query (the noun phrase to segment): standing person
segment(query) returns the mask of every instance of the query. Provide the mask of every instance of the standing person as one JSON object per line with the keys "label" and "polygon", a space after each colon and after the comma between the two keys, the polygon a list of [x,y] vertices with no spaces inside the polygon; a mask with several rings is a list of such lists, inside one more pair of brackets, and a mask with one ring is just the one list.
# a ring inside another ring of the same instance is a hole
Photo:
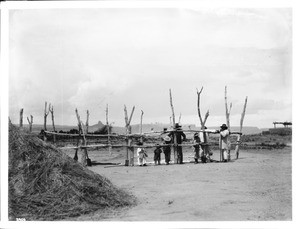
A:
{"label": "standing person", "polygon": [[219,127],[221,128],[220,130],[221,146],[223,158],[223,162],[225,162],[229,161],[229,149],[230,151],[228,143],[229,134],[230,134],[227,126],[225,125],[227,124],[221,124],[223,125]]}
{"label": "standing person", "polygon": [[163,128],[163,130],[161,134],[160,135],[161,140],[165,141],[164,140],[164,139],[167,135],[168,137],[168,132],[167,128]]}
{"label": "standing person", "polygon": [[195,154],[194,156],[195,164],[199,163],[198,162],[199,157],[200,159],[200,145],[201,141],[200,140],[199,135],[200,134],[196,133],[194,135],[194,142],[193,140],[194,146],[193,145],[194,149]]}
{"label": "standing person", "polygon": [[160,165],[161,155],[162,151],[161,146],[158,145],[160,144],[156,144],[156,147],[154,151],[154,161],[155,165]]}
{"label": "standing person", "polygon": [[[148,156],[144,148],[140,147],[138,148],[137,149],[138,165],[141,166],[146,166],[146,157]],[[143,144],[142,142],[138,142],[137,145],[142,146]]]}
{"label": "standing person", "polygon": [[[171,146],[167,145],[169,146],[165,146],[164,145],[163,150],[165,157],[165,162],[168,166],[169,165],[171,152]],[[164,143],[167,144],[171,144],[171,140],[172,140],[169,136],[165,136],[164,139]]]}
{"label": "standing person", "polygon": [[[174,140],[176,135],[176,142],[177,144],[181,144],[183,143],[181,142],[186,140],[186,136],[183,132],[179,123],[176,123],[175,126],[175,130],[177,131],[173,131],[168,135],[172,137],[172,142],[175,143]],[[182,146],[177,146],[177,163],[182,164],[183,164],[183,157]]]}

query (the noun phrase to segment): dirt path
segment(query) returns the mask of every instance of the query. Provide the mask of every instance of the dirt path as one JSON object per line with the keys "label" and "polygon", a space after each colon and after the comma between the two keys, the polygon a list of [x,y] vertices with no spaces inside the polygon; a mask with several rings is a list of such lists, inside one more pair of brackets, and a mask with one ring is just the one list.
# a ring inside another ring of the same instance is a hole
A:
{"label": "dirt path", "polygon": [[97,213],[76,218],[76,220],[143,221],[197,221],[274,220],[291,220],[292,216],[291,147],[281,150],[241,151],[241,159],[227,163],[218,163],[196,164],[188,163],[181,165],[163,165],[157,166],[151,165],[144,167],[113,167],[107,168],[103,165],[92,166],[91,170],[105,176],[118,186],[132,193],[137,197],[139,202],[137,206],[110,214],[103,219],[103,214]]}

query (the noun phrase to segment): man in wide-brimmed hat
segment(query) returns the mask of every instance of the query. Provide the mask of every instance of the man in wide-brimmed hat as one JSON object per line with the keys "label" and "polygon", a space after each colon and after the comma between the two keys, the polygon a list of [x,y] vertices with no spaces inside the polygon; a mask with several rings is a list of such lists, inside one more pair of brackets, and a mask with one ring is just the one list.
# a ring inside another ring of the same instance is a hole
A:
{"label": "man in wide-brimmed hat", "polygon": [[222,124],[220,127],[220,133],[221,143],[221,147],[223,158],[223,162],[225,162],[229,161],[229,149],[230,151],[228,143],[229,133],[230,135],[228,128],[226,124]]}
{"label": "man in wide-brimmed hat", "polygon": [[[181,129],[181,125],[180,127],[179,123],[176,123],[175,126],[175,131],[173,131],[167,136],[170,136],[172,139],[173,144],[176,137],[176,142],[177,144],[181,144],[183,143],[181,142],[186,140],[186,135],[182,132],[184,131],[180,131]],[[182,146],[177,146],[177,163],[182,164],[183,164],[183,159]]]}

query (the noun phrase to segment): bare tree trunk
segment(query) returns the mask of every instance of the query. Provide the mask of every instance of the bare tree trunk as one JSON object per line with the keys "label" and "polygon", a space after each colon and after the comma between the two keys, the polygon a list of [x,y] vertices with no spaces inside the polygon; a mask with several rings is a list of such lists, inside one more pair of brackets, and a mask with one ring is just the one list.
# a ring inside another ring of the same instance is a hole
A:
{"label": "bare tree trunk", "polygon": [[126,153],[125,166],[129,166],[129,150],[128,146],[129,142],[128,136],[129,132],[128,134],[129,130],[128,123],[128,115],[126,105],[124,105],[124,110],[125,120],[126,136],[126,145],[127,145],[126,149]]}
{"label": "bare tree trunk", "polygon": [[134,153],[132,147],[130,147],[132,142],[133,141],[129,138],[128,134],[131,134],[131,127],[130,125],[135,108],[135,106],[133,106],[129,119],[128,116],[126,105],[124,105],[125,122],[126,132],[126,146],[127,144],[126,151],[126,155],[125,166],[132,165],[133,167],[134,163]]}
{"label": "bare tree trunk", "polygon": [[135,106],[133,106],[130,116],[128,123],[128,125],[130,125],[132,118],[135,108]]}
{"label": "bare tree trunk", "polygon": [[21,108],[20,113],[20,121],[19,125],[21,129],[23,126],[23,110],[25,109]]}
{"label": "bare tree trunk", "polygon": [[142,131],[143,127],[142,129],[143,119],[143,114],[144,114],[143,110],[141,110],[141,114],[140,123],[140,134],[142,134]]}
{"label": "bare tree trunk", "polygon": [[[79,135],[77,142],[77,147],[79,146],[79,142],[82,140],[81,137],[83,133],[82,123],[81,122],[79,114],[77,109],[76,107],[75,111],[78,123],[78,127]],[[86,165],[86,152],[85,150],[81,156],[81,163],[84,165]],[[75,158],[76,157],[78,152],[78,147],[75,152],[75,153],[74,160]],[[83,143],[84,145],[84,142]]]}
{"label": "bare tree trunk", "polygon": [[87,114],[86,125],[86,134],[88,134],[89,124],[89,117],[90,113],[89,115],[89,110],[87,110]]}
{"label": "bare tree trunk", "polygon": [[[140,125],[140,133],[142,136],[143,130],[143,114],[144,114],[143,110],[141,110]],[[140,141],[143,142],[143,136],[140,137]]]}
{"label": "bare tree trunk", "polygon": [[[54,115],[54,111],[53,104],[51,107],[49,104],[49,110],[51,114],[52,122],[53,132],[57,131],[55,130]],[[54,133],[53,137],[53,141],[55,144],[56,140],[56,136]]]}
{"label": "bare tree trunk", "polygon": [[[84,146],[87,146],[88,142],[86,138],[87,133],[88,135],[89,123],[89,116],[90,114],[88,109],[87,111],[86,126],[84,131],[83,126],[83,122],[81,122],[81,127],[83,131],[83,136]],[[91,164],[91,162],[88,156],[88,149],[86,148],[85,147],[84,152],[85,162],[87,166],[91,166],[90,162]],[[89,159],[89,163],[88,161]]]}
{"label": "bare tree trunk", "polygon": [[170,100],[170,104],[172,113],[172,121],[174,133],[174,138],[173,140],[174,144],[173,148],[174,152],[174,163],[178,164],[177,146],[177,138],[176,134],[175,121],[175,115],[173,103],[172,94],[171,89],[169,89]]}
{"label": "bare tree trunk", "polygon": [[83,130],[82,129],[80,118],[77,108],[76,107],[75,111],[78,123],[78,128],[79,134],[81,134]]}
{"label": "bare tree trunk", "polygon": [[[84,148],[83,151],[81,161],[84,166],[88,166],[89,165],[88,161],[89,159],[87,149],[88,148]],[[83,146],[87,146],[87,142],[86,135],[87,133],[85,132],[86,128],[85,129],[82,122],[80,122],[82,133]]]}
{"label": "bare tree trunk", "polygon": [[179,124],[181,120],[181,113],[180,113],[178,121]]}
{"label": "bare tree trunk", "polygon": [[44,115],[44,129],[46,132],[47,128],[47,117],[49,113],[51,104],[50,103],[47,111],[47,102],[45,102]]}
{"label": "bare tree trunk", "polygon": [[112,155],[112,150],[110,149],[112,149],[111,145],[110,134],[110,127],[108,119],[108,105],[107,103],[106,110],[106,122],[108,137],[108,142],[109,148],[108,146],[109,152],[109,154]]}
{"label": "bare tree trunk", "polygon": [[172,113],[172,122],[174,129],[175,127],[175,115],[174,108],[173,104],[172,95],[171,89],[169,89],[170,100],[170,104]]}
{"label": "bare tree trunk", "polygon": [[228,109],[227,93],[227,86],[225,86],[225,107],[226,121],[229,132],[230,130],[230,114],[232,106],[232,103],[230,103],[230,108]]}
{"label": "bare tree trunk", "polygon": [[205,131],[205,126],[207,119],[209,115],[209,110],[207,111],[205,115],[204,120],[202,119],[200,107],[200,97],[203,90],[203,86],[199,92],[197,88],[197,106],[198,114],[200,121],[201,126],[201,130],[203,130],[203,137],[204,145],[203,149],[204,153],[205,156],[209,154],[209,150],[207,144],[207,133]]}
{"label": "bare tree trunk", "polygon": [[29,131],[32,132],[33,116],[31,114],[30,117],[30,121],[28,117],[27,116],[27,120],[29,124]]}
{"label": "bare tree trunk", "polygon": [[[246,96],[245,101],[242,114],[241,113],[240,126],[240,133],[242,133],[242,131],[243,123],[246,111],[247,102],[248,96],[247,98]],[[240,142],[241,135],[238,135],[237,144],[235,148],[235,154],[237,160],[239,158],[239,154]]]}
{"label": "bare tree trunk", "polygon": [[[230,103],[230,108],[228,109],[227,93],[227,86],[225,86],[225,109],[226,121],[229,133],[230,131],[230,114],[232,106],[232,103]],[[231,158],[230,152],[231,150],[231,145],[230,134],[228,137],[228,160],[232,159]]]}

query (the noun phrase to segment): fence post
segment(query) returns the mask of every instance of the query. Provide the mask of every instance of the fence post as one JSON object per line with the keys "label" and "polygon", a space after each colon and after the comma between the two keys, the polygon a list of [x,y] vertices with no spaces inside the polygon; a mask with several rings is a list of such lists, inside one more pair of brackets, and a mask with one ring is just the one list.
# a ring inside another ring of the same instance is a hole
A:
{"label": "fence post", "polygon": [[[226,121],[229,133],[230,131],[230,114],[232,106],[232,103],[230,103],[230,106],[228,110],[227,94],[227,86],[225,86],[225,109]],[[228,148],[228,161],[230,161],[231,157],[230,153],[231,149],[231,145],[230,134],[228,137],[228,144],[227,142]]]}
{"label": "fence post", "polygon": [[86,134],[88,134],[89,124],[89,114],[90,116],[89,110],[87,110],[87,114],[86,125]]}
{"label": "fence post", "polygon": [[[126,145],[127,145],[126,149],[126,153],[125,166],[131,165],[132,167],[134,164],[134,151],[130,146],[132,142],[132,141],[128,135],[131,134],[131,127],[130,125],[135,108],[135,106],[133,106],[129,119],[128,116],[126,105],[124,105],[125,122],[126,132]],[[129,152],[130,150],[130,154]]]}
{"label": "fence post", "polygon": [[207,143],[207,135],[205,131],[205,126],[207,119],[209,115],[209,110],[207,111],[205,115],[204,120],[202,119],[200,107],[200,97],[203,90],[203,85],[201,89],[199,92],[197,88],[197,104],[198,116],[200,120],[201,127],[202,128],[200,129],[204,131],[202,132],[204,144],[203,148],[204,154],[205,156],[209,155],[209,151]]}
{"label": "fence post", "polygon": [[[49,105],[49,110],[51,114],[52,122],[53,132],[56,132],[55,128],[54,117],[54,109],[52,104],[52,108],[50,104]],[[53,141],[55,144],[56,140],[56,136],[54,133],[53,137]]]}
{"label": "fence post", "polygon": [[85,147],[83,150],[83,152],[81,160],[83,164],[83,165],[87,166],[91,166],[91,162],[88,156],[88,150],[86,146],[87,146],[86,132],[87,128],[84,129],[83,126],[83,122],[80,122],[82,132],[83,140],[83,144]]}
{"label": "fence post", "polygon": [[45,102],[44,115],[44,130],[47,131],[47,117],[49,113],[51,104],[49,104],[48,111],[47,110],[47,102]]}
{"label": "fence post", "polygon": [[29,124],[29,131],[32,132],[33,116],[31,114],[30,117],[30,121],[28,117],[27,116],[27,120]]}
{"label": "fence post", "polygon": [[21,129],[23,126],[23,110],[25,109],[21,108],[20,111],[20,122],[19,125]]}
{"label": "fence post", "polygon": [[[241,113],[240,126],[240,133],[242,133],[243,122],[244,120],[246,110],[247,102],[248,97],[246,96],[244,105],[242,115]],[[241,136],[239,133],[237,140],[237,144],[235,148],[235,154],[237,160],[239,157],[240,140]]]}
{"label": "fence post", "polygon": [[173,140],[174,146],[173,144],[174,156],[174,163],[178,164],[177,146],[177,138],[176,134],[175,119],[175,115],[174,108],[173,104],[172,95],[171,89],[169,89],[170,103],[172,114],[172,120],[174,135],[173,133],[174,138]]}
{"label": "fence post", "polygon": [[143,122],[143,117],[144,113],[142,109],[141,111],[140,124],[140,133],[141,137],[140,135],[140,141],[143,142],[143,140],[144,140],[142,135],[143,131],[143,126],[142,128]]}
{"label": "fence post", "polygon": [[106,106],[106,124],[108,136],[108,143],[109,147],[108,148],[109,150],[109,154],[112,155],[112,150],[110,136],[111,132],[110,134],[110,129],[111,129],[109,124],[108,117],[108,103]]}
{"label": "fence post", "polygon": [[[83,125],[80,119],[80,116],[79,116],[77,108],[76,107],[75,111],[78,122],[79,137],[77,143],[77,147],[78,147],[79,140],[81,139],[85,145],[86,146],[86,141],[83,130]],[[81,157],[81,162],[85,167],[87,163],[86,158],[87,160],[87,148],[85,148],[83,151],[83,153]],[[75,154],[76,157],[78,150],[78,148],[77,148]],[[82,135],[82,140],[81,138]]]}

